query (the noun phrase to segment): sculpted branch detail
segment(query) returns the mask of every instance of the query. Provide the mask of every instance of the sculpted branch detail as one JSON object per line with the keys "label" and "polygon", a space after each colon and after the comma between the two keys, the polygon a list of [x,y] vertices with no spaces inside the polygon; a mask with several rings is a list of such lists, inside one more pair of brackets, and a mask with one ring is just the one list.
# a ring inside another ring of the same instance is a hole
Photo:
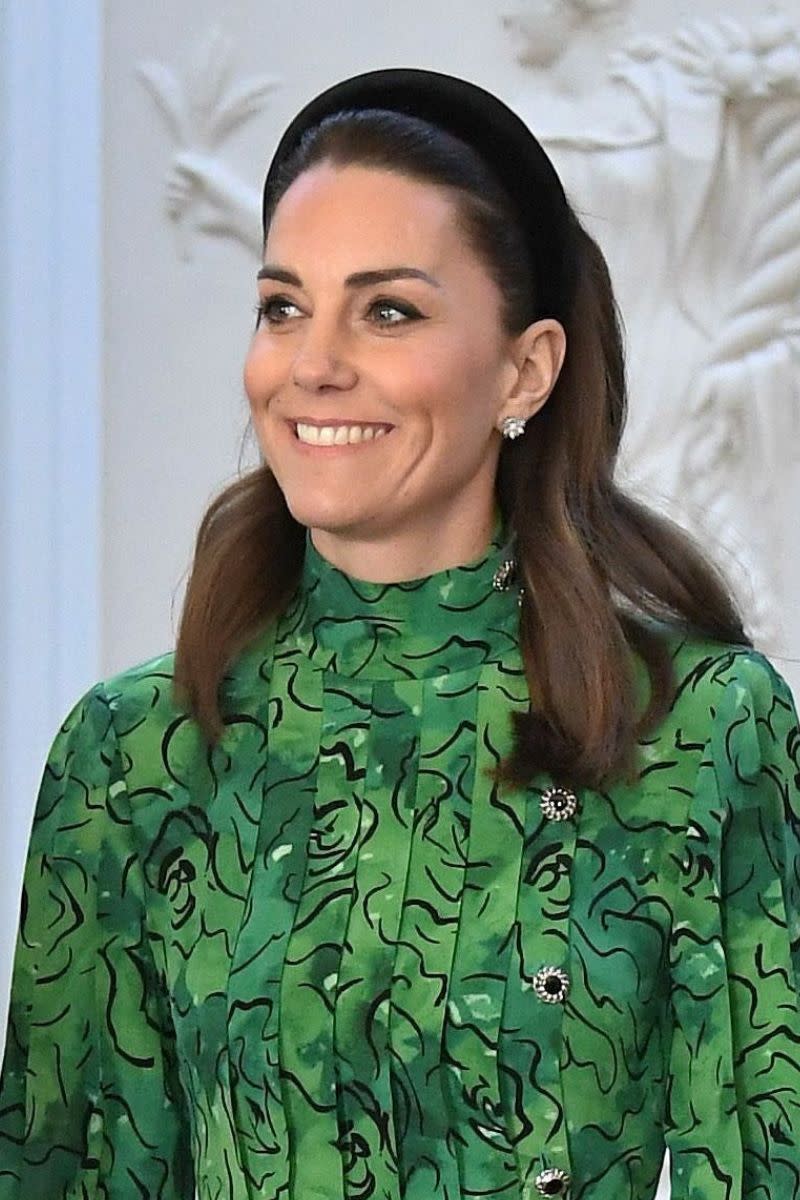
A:
{"label": "sculpted branch detail", "polygon": [[232,41],[214,29],[196,48],[184,85],[167,66],[152,60],[140,64],[136,72],[155,102],[176,146],[167,182],[167,212],[180,234],[181,257],[189,258],[187,226],[190,210],[196,206],[195,226],[203,232],[237,237],[249,247],[258,243],[258,194],[234,173],[217,154],[224,140],[245,122],[262,111],[267,95],[278,85],[276,77],[258,76],[233,82]]}

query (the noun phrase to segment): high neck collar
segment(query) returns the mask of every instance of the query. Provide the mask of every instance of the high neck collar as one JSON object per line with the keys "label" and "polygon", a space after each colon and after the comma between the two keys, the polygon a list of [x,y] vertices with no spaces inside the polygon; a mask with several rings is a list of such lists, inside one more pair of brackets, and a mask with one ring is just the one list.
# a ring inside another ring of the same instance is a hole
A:
{"label": "high neck collar", "polygon": [[344,676],[372,679],[424,678],[472,669],[508,653],[516,641],[518,624],[518,591],[512,582],[500,591],[494,578],[510,554],[499,521],[486,552],[471,562],[413,580],[393,583],[375,583],[357,579],[336,568],[318,552],[308,534],[300,586],[285,618],[285,634],[319,667]]}

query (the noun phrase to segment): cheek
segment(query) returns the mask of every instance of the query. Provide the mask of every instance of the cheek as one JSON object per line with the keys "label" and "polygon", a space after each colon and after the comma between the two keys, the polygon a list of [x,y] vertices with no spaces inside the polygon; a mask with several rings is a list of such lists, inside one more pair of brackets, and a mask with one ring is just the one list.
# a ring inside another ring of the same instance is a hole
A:
{"label": "cheek", "polygon": [[279,382],[280,372],[280,357],[272,349],[268,351],[256,336],[244,360],[243,373],[244,388],[251,406],[261,406],[269,400]]}
{"label": "cheek", "polygon": [[442,422],[482,427],[492,423],[493,402],[499,386],[499,361],[490,348],[478,344],[477,339],[466,341],[453,348],[452,352],[418,368],[425,381],[425,389],[434,419],[438,416]]}
{"label": "cheek", "polygon": [[403,394],[414,396],[427,405],[434,403],[437,411],[443,412],[461,407],[465,397],[474,394],[476,390],[484,389],[492,372],[487,367],[486,359],[469,340],[459,339],[445,345],[437,343],[415,347],[412,353],[404,355],[402,361],[395,363],[389,375],[393,389],[402,400]]}
{"label": "cheek", "polygon": [[259,392],[259,382],[261,375],[259,368],[258,357],[257,353],[251,347],[244,361],[243,370],[243,382],[245,391],[249,401],[252,406],[256,400]]}

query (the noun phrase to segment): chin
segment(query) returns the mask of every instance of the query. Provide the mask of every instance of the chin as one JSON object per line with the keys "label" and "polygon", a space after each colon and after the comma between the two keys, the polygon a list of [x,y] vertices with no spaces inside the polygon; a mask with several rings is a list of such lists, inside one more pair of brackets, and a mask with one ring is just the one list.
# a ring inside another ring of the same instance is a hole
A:
{"label": "chin", "polygon": [[294,519],[299,523],[312,530],[319,530],[329,533],[340,533],[355,532],[361,525],[364,519],[363,515],[346,510],[344,506],[333,506],[328,503],[309,503],[308,498],[297,498],[296,502],[287,498],[287,505]]}

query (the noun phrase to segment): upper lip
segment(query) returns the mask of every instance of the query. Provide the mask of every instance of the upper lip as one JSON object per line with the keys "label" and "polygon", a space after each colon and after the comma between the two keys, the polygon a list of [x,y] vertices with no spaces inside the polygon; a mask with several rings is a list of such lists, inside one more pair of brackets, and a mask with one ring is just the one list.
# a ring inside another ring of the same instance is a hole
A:
{"label": "upper lip", "polygon": [[296,425],[301,424],[319,427],[364,426],[384,426],[389,428],[393,428],[390,422],[384,421],[374,421],[355,419],[340,419],[336,418],[320,419],[316,419],[302,416],[295,418],[290,418],[290,423]]}

